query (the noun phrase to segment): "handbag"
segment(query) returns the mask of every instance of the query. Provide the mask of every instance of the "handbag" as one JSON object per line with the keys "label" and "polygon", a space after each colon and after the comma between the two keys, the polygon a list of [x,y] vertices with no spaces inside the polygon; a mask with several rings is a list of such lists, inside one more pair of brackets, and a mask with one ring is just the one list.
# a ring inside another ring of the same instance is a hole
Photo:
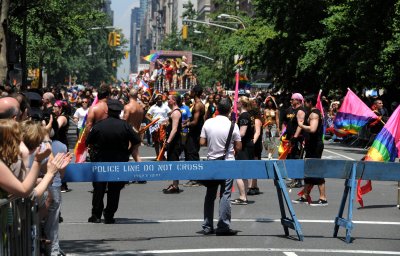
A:
{"label": "handbag", "polygon": [[[231,125],[225,145],[224,152],[224,154],[223,155],[215,159],[211,159],[214,160],[225,160],[229,147],[230,142],[231,140],[235,122],[233,121],[232,120]],[[220,184],[225,182],[225,180],[199,180],[198,182],[205,186],[206,187],[217,186]]]}

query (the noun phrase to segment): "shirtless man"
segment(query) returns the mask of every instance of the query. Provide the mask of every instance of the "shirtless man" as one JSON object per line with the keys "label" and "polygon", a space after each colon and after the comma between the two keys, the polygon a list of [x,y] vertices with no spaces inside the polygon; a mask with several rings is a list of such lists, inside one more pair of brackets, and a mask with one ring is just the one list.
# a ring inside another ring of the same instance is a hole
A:
{"label": "shirtless man", "polygon": [[[144,109],[142,105],[138,103],[137,98],[138,100],[138,90],[132,88],[129,92],[129,97],[130,101],[126,106],[125,104],[124,110],[123,119],[127,121],[133,128],[135,132],[139,133],[140,128],[144,117]],[[141,160],[139,154],[139,150],[140,143],[133,148],[132,156],[136,162],[141,162]]]}
{"label": "shirtless man", "polygon": [[[194,105],[191,112],[191,118],[185,122],[182,126],[184,128],[189,128],[189,132],[187,135],[184,151],[185,153],[185,161],[200,161],[199,151],[200,149],[200,136],[204,121],[205,107],[201,100],[201,96],[203,92],[203,90],[200,86],[196,86],[191,89],[190,95],[194,100]],[[196,181],[190,180],[184,185],[185,187],[200,186]]]}
{"label": "shirtless man", "polygon": [[110,95],[110,87],[104,84],[99,87],[97,98],[98,96],[98,103],[95,105],[90,107],[88,113],[86,123],[86,128],[84,134],[85,135],[87,135],[95,123],[104,119],[108,117],[108,113],[107,100]]}

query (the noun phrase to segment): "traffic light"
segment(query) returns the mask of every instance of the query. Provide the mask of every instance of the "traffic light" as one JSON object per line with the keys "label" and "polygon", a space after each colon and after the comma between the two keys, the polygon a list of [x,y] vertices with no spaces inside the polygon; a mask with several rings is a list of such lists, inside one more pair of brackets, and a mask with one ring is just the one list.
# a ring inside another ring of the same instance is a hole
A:
{"label": "traffic light", "polygon": [[125,53],[125,59],[128,59],[129,55],[129,52],[127,50]]}
{"label": "traffic light", "polygon": [[108,36],[108,45],[111,46],[115,46],[115,36],[116,32],[110,32]]}
{"label": "traffic light", "polygon": [[121,37],[120,34],[119,34],[115,32],[114,37],[114,46],[119,46],[120,45],[120,41]]}
{"label": "traffic light", "polygon": [[188,25],[183,25],[182,30],[182,39],[185,40],[187,39],[188,35]]}

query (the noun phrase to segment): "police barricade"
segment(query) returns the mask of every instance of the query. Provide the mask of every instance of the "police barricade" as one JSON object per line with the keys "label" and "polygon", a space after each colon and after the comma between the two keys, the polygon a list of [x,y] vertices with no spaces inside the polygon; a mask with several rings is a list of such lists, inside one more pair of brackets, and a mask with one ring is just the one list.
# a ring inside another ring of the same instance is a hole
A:
{"label": "police barricade", "polygon": [[19,198],[11,200],[0,199],[0,230],[1,234],[0,243],[0,255],[9,256],[20,256],[39,255],[40,251],[39,244],[39,217],[37,205],[30,199]]}
{"label": "police barricade", "polygon": [[[67,168],[64,179],[68,182],[85,182],[132,181],[189,180],[236,179],[240,178],[247,179],[273,179],[276,187],[281,214],[281,222],[285,235],[289,237],[289,228],[295,230],[299,240],[303,241],[304,237],[289,196],[284,180],[286,178],[298,178],[311,177],[345,179],[345,187],[338,214],[335,220],[334,237],[337,237],[339,227],[344,227],[346,231],[346,242],[351,243],[351,230],[355,227],[352,221],[353,211],[353,203],[356,190],[356,179],[362,178],[367,180],[400,181],[400,163],[365,162],[357,161],[311,159],[305,160],[272,160],[268,161],[258,160],[222,161],[150,162],[127,162],[70,164]],[[348,212],[347,217],[342,216],[348,198]],[[286,213],[287,208],[290,218]]]}

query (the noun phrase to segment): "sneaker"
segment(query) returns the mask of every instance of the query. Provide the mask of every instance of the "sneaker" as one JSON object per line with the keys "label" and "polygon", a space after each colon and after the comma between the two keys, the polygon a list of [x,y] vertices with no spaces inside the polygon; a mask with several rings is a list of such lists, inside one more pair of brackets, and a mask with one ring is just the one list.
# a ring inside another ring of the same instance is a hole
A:
{"label": "sneaker", "polygon": [[207,229],[203,230],[202,234],[205,235],[210,235],[215,234],[215,230],[213,229]]}
{"label": "sneaker", "polygon": [[328,204],[327,200],[318,199],[320,200],[316,201],[313,201],[309,204],[312,206],[327,206]]}
{"label": "sneaker", "polygon": [[290,182],[286,184],[288,188],[301,188],[303,186],[301,180],[297,179],[295,179]]}
{"label": "sneaker", "polygon": [[191,180],[190,180],[182,186],[187,187],[197,187],[201,185],[196,181],[192,180]]}
{"label": "sneaker", "polygon": [[237,199],[235,199],[231,201],[231,204],[234,205],[246,205],[248,204],[248,200],[243,200],[239,198]]}
{"label": "sneaker", "polygon": [[305,198],[301,197],[295,200],[292,200],[292,203],[297,204],[304,204],[308,203],[308,200]]}

